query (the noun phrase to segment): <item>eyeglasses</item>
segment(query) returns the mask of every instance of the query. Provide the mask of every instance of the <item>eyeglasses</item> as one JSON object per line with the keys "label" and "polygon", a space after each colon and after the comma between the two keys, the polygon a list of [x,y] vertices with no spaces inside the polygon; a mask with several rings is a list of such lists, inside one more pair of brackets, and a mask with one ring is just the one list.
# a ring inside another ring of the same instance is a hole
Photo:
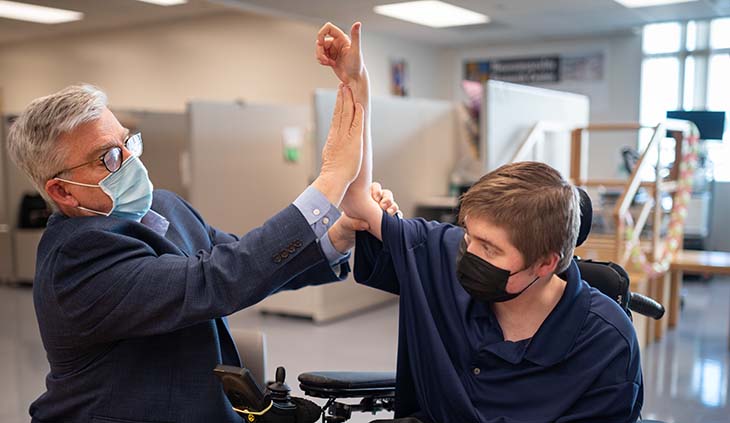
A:
{"label": "eyeglasses", "polygon": [[[54,178],[63,173],[69,171],[100,161],[104,164],[105,168],[111,173],[117,172],[121,167],[123,160],[123,152],[122,147],[117,146],[111,148],[98,158],[61,171],[54,175]],[[128,136],[125,140],[124,143],[125,148],[134,156],[141,156],[143,149],[143,143],[141,133],[137,132]]]}

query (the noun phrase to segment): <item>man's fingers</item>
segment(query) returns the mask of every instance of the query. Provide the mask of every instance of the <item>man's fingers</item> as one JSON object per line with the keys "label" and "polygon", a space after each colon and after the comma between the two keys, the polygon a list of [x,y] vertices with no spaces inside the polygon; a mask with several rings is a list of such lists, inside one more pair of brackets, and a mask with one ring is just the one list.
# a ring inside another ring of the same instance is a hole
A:
{"label": "man's fingers", "polygon": [[324,47],[325,43],[325,39],[326,40],[328,36],[334,39],[343,38],[348,38],[346,34],[339,28],[333,24],[329,22],[322,26],[318,33],[317,39],[321,42]]}
{"label": "man's fingers", "polygon": [[334,62],[338,58],[339,54],[339,48],[334,44],[333,39],[327,38],[329,39],[325,39],[324,44],[324,50],[328,59]]}
{"label": "man's fingers", "polygon": [[338,91],[335,105],[335,109],[333,115],[331,125],[331,131],[335,131],[335,133],[339,132],[342,120],[343,100],[343,86],[341,83],[338,89]]}
{"label": "man's fingers", "polygon": [[325,53],[323,45],[317,40],[315,43],[316,47],[315,52],[315,56],[319,63],[323,65],[328,65],[329,63],[329,59]]}
{"label": "man's fingers", "polygon": [[382,192],[382,196],[381,201],[386,200],[393,202],[394,198],[394,196],[391,190],[387,189],[383,189]]}
{"label": "man's fingers", "polygon": [[382,198],[382,188],[381,184],[377,182],[373,182],[371,185],[371,197],[377,202],[379,202]]}
{"label": "man's fingers", "polygon": [[366,221],[353,218],[351,218],[352,220],[352,229],[358,231],[364,231],[369,229],[369,225]]}
{"label": "man's fingers", "polygon": [[402,217],[402,213],[399,209],[398,205],[395,203],[393,203],[393,205],[387,209],[387,213],[392,216],[399,214],[400,217]]}
{"label": "man's fingers", "polygon": [[364,109],[361,103],[357,103],[355,106],[355,113],[350,130],[350,135],[356,135],[362,138],[363,134],[363,123]]}
{"label": "man's fingers", "polygon": [[357,22],[352,25],[350,35],[351,33],[351,42],[353,47],[359,52],[361,48],[361,30],[362,24],[359,22]]}
{"label": "man's fingers", "polygon": [[350,217],[343,213],[341,217],[339,222],[341,222],[344,229],[352,231],[364,231],[369,229],[369,225],[366,221]]}
{"label": "man's fingers", "polygon": [[341,126],[341,130],[346,125],[350,126],[354,118],[355,110],[354,97],[351,88],[348,86],[344,86],[342,90],[343,94],[342,111]]}

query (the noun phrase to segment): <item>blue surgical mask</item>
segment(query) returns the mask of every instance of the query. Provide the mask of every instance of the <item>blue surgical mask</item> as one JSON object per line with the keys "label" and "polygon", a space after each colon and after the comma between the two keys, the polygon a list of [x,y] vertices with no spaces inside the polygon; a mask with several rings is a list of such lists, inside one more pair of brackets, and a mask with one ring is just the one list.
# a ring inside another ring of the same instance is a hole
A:
{"label": "blue surgical mask", "polygon": [[99,188],[112,199],[112,209],[108,212],[103,212],[79,206],[77,208],[89,212],[105,216],[112,216],[139,222],[149,211],[151,207],[153,186],[149,178],[147,170],[137,156],[130,156],[116,172],[110,174],[96,184],[86,184],[59,178],[54,179],[81,186]]}

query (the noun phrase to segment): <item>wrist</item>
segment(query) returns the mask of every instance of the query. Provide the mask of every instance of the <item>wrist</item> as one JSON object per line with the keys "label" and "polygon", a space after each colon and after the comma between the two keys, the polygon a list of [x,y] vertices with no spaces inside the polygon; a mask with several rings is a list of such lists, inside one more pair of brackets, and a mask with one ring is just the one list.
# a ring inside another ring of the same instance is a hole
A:
{"label": "wrist", "polygon": [[328,230],[327,235],[332,246],[337,253],[341,255],[344,255],[348,253],[350,249],[354,247],[354,239],[350,239],[343,234],[337,230],[336,226],[334,226]]}
{"label": "wrist", "polygon": [[336,176],[330,173],[322,172],[315,180],[312,184],[312,186],[322,193],[326,197],[328,201],[336,207],[340,207],[339,206],[349,185],[349,181],[344,178]]}
{"label": "wrist", "polygon": [[350,79],[349,84],[351,87],[356,98],[358,97],[358,94],[369,94],[369,75],[364,66],[360,73],[356,76]]}

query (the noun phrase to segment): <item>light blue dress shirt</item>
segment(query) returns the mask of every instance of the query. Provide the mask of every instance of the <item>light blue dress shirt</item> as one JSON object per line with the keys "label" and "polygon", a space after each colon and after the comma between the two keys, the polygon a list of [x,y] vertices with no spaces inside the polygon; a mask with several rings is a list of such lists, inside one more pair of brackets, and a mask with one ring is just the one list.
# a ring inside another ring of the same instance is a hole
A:
{"label": "light blue dress shirt", "polygon": [[[331,266],[336,266],[348,260],[351,254],[349,251],[344,254],[337,251],[334,247],[329,237],[327,232],[332,225],[338,220],[341,215],[340,211],[332,204],[328,200],[320,191],[310,185],[293,203],[306,219],[318,239],[323,253]],[[164,235],[167,231],[169,224],[167,219],[151,209],[142,219],[141,223],[148,227],[160,235]]]}

